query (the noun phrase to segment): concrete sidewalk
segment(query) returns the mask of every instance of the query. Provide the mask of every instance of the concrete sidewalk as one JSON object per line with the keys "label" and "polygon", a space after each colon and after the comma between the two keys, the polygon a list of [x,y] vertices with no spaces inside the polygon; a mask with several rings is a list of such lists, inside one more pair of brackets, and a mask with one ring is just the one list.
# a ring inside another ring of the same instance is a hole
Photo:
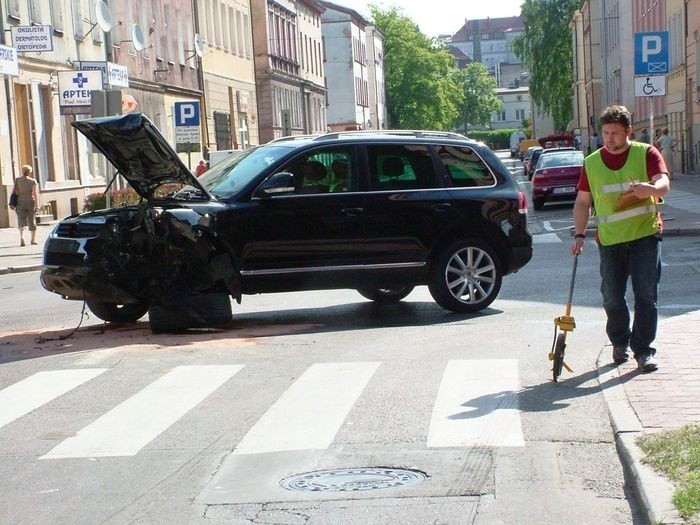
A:
{"label": "concrete sidewalk", "polygon": [[55,224],[38,224],[36,236],[37,245],[30,245],[30,232],[25,229],[24,236],[26,246],[21,247],[19,233],[16,228],[0,228],[0,274],[4,274],[18,272],[33,271],[41,269],[42,263],[42,253],[45,241]]}
{"label": "concrete sidewalk", "polygon": [[[612,365],[610,345],[602,349],[597,363],[599,382],[607,404],[620,456],[638,496],[648,523],[684,523],[671,503],[673,488],[669,481],[640,462],[643,455],[634,441],[641,435],[667,429],[677,428],[689,423],[700,424],[700,330],[700,311],[694,311],[681,316],[660,320],[657,343],[660,370],[650,374],[638,374],[633,360],[619,367]],[[700,175],[675,174],[671,190],[665,199],[663,210],[665,236],[688,235],[700,235]],[[20,247],[18,230],[0,227],[0,274],[41,269],[43,244],[54,226],[50,224],[37,227],[37,244]],[[25,242],[30,236],[25,231]]]}

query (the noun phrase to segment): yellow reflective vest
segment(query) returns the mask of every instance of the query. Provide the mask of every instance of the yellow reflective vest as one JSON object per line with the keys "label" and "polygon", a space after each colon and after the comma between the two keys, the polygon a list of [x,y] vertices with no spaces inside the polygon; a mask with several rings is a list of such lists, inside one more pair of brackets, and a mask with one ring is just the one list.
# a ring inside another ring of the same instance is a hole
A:
{"label": "yellow reflective vest", "polygon": [[632,141],[628,157],[623,167],[616,171],[609,169],[602,160],[601,150],[595,151],[584,160],[585,168],[594,203],[598,232],[598,239],[601,244],[607,246],[631,241],[658,233],[661,227],[655,199],[651,197],[635,202],[628,206],[622,206],[621,194],[630,188],[630,182],[649,182],[646,166],[647,151],[650,145]]}

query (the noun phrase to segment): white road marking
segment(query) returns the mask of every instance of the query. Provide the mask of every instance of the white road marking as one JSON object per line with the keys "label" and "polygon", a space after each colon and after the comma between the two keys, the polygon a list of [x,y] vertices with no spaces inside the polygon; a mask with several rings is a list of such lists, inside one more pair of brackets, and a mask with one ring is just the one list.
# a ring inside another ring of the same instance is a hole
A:
{"label": "white road marking", "polygon": [[[560,219],[558,220],[547,220],[543,221],[543,228],[548,231],[553,232],[570,230],[573,224],[573,219]],[[560,227],[554,225],[553,223],[564,223],[564,225]]]}
{"label": "white road marking", "polygon": [[488,360],[450,360],[445,370],[433,410],[427,445],[428,447],[505,446],[524,446],[524,441],[517,399],[517,393],[520,388],[517,359],[490,359]]}
{"label": "white road marking", "polygon": [[0,428],[5,425],[101,374],[109,369],[103,368],[93,369],[71,369],[39,372],[0,391]]}
{"label": "white road marking", "polygon": [[204,365],[202,366],[178,366],[84,428],[75,436],[65,440],[39,459],[123,456],[132,456],[154,439],[243,368],[243,365]]}
{"label": "white road marking", "polygon": [[242,439],[235,449],[233,454],[254,454],[295,450],[324,450],[330,445],[350,410],[379,365],[379,362],[361,362],[357,363],[317,363],[308,368],[268,410]]}
{"label": "white road marking", "polygon": [[559,236],[555,233],[547,233],[543,234],[538,234],[533,236],[533,244],[556,243],[561,243],[562,241]]}

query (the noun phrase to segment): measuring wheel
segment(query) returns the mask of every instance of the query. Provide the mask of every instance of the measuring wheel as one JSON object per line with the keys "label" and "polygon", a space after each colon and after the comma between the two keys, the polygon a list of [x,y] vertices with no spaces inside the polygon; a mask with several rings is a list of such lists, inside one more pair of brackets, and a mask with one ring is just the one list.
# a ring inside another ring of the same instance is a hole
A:
{"label": "measuring wheel", "polygon": [[557,382],[559,377],[561,374],[564,364],[564,358],[566,343],[566,337],[565,333],[560,333],[557,337],[553,354],[553,366],[552,370],[553,378],[554,382]]}

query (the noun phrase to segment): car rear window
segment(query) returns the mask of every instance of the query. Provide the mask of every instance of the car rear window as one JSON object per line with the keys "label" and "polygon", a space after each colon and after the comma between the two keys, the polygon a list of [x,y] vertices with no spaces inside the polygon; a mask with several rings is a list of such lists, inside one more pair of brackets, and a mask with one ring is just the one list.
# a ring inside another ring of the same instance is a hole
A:
{"label": "car rear window", "polygon": [[541,156],[538,164],[538,168],[547,168],[557,166],[568,166],[581,165],[583,162],[583,153],[576,151],[572,151],[571,153],[567,153],[545,154]]}
{"label": "car rear window", "polygon": [[487,165],[481,158],[472,148],[464,146],[439,146],[437,150],[442,163],[446,170],[451,187],[476,187],[491,186],[496,183],[495,177]]}

